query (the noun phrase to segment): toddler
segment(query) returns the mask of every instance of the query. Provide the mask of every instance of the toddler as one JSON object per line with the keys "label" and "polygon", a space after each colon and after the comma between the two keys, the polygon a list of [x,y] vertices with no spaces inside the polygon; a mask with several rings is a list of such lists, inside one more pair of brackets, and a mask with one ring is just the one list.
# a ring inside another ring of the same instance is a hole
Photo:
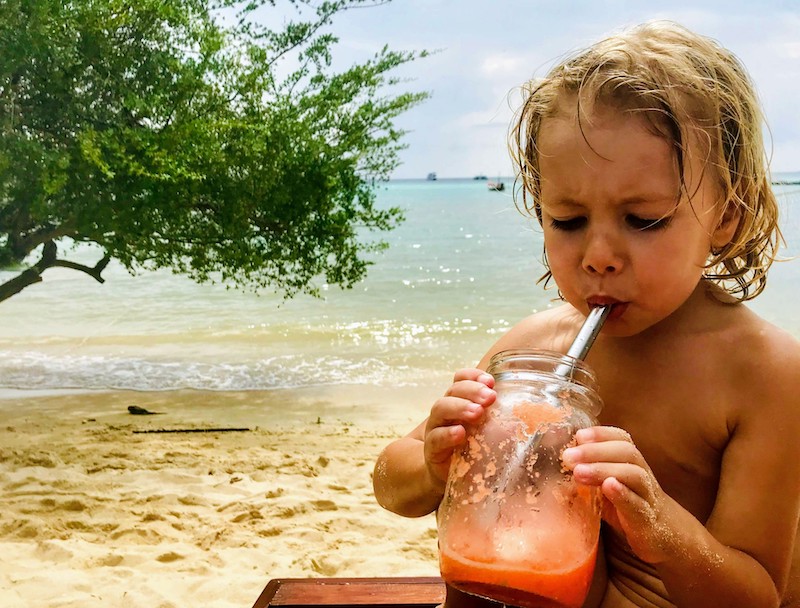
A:
{"label": "toddler", "polygon": [[[762,117],[750,79],[736,57],[713,41],[668,22],[650,22],[615,35],[560,63],[543,79],[529,84],[511,142],[521,184],[520,206],[534,215],[543,229],[547,283],[553,281],[564,304],[522,319],[483,356],[476,368],[456,371],[452,385],[432,406],[429,417],[406,436],[387,445],[376,464],[373,488],[381,506],[411,518],[434,512],[442,498],[451,458],[494,401],[493,378],[484,371],[492,354],[515,347],[566,351],[591,307],[610,306],[612,310],[586,361],[596,374],[604,406],[598,426],[578,431],[575,446],[563,451],[563,461],[579,483],[600,488],[603,504],[602,552],[585,606],[713,608],[800,606],[800,560],[792,560],[800,506],[800,345],[796,339],[757,316],[743,303],[761,293],[781,239],[762,139]],[[449,605],[458,595],[448,590]]]}

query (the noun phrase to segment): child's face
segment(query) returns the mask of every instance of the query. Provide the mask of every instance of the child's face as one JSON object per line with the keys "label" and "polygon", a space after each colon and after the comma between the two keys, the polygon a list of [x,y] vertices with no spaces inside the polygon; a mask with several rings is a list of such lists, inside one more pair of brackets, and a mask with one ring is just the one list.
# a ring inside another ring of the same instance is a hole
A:
{"label": "child's face", "polygon": [[726,237],[717,226],[719,193],[709,174],[703,174],[702,152],[695,141],[683,172],[690,198],[679,198],[680,182],[676,158],[668,141],[654,134],[644,115],[627,113],[600,105],[578,125],[574,112],[545,119],[540,129],[538,144],[541,176],[541,209],[546,251],[553,276],[566,301],[585,313],[593,304],[615,304],[603,330],[607,335],[632,336],[666,318],[680,307],[696,289],[712,246],[720,246]]}

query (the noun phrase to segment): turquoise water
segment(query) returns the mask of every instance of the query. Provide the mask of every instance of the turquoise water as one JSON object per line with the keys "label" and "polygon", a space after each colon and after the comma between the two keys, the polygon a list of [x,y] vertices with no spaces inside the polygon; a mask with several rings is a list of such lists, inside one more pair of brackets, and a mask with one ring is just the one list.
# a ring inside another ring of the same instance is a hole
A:
{"label": "turquoise water", "polygon": [[[503,192],[489,192],[484,181],[456,180],[390,182],[379,190],[378,203],[382,206],[401,206],[408,218],[400,228],[383,236],[391,247],[376,257],[367,279],[348,291],[323,286],[323,298],[300,297],[284,302],[280,296],[266,293],[259,296],[212,285],[198,285],[167,272],[152,272],[133,277],[117,265],[108,266],[103,286],[82,273],[63,269],[47,270],[43,282],[0,304],[0,388],[35,389],[95,389],[170,390],[174,389],[237,390],[281,388],[335,383],[391,385],[412,385],[446,381],[457,367],[474,364],[499,336],[524,315],[548,307],[555,294],[535,284],[543,269],[540,263],[542,243],[538,226],[515,209],[509,187]],[[774,265],[767,291],[750,305],[762,315],[800,337],[800,315],[793,303],[800,294],[800,261]],[[782,223],[788,242],[784,255],[800,255],[800,185],[776,186],[784,213]],[[72,254],[72,258],[92,263],[100,255],[85,247]],[[780,175],[775,179],[799,179],[800,175]],[[12,275],[0,272],[0,281]]]}

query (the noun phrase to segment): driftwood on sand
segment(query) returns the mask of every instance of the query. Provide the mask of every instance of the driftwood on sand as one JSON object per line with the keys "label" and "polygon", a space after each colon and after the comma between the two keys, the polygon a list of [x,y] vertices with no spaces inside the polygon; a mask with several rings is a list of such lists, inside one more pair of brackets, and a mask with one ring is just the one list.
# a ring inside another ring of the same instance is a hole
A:
{"label": "driftwood on sand", "polygon": [[158,429],[134,430],[133,433],[200,433],[223,432],[246,432],[252,429],[247,428],[223,427],[221,428],[191,428],[169,429]]}

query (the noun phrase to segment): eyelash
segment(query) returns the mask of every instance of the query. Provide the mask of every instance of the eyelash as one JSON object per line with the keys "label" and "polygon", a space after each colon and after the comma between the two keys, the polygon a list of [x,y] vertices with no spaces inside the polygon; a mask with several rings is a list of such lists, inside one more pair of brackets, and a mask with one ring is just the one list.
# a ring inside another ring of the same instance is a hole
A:
{"label": "eyelash", "polygon": [[[669,216],[656,219],[649,219],[643,218],[633,215],[627,215],[625,220],[629,227],[635,230],[642,231],[655,231],[664,229],[668,226],[672,218]],[[568,232],[578,231],[586,225],[587,218],[582,216],[578,217],[564,220],[551,219],[550,223],[552,228]]]}

